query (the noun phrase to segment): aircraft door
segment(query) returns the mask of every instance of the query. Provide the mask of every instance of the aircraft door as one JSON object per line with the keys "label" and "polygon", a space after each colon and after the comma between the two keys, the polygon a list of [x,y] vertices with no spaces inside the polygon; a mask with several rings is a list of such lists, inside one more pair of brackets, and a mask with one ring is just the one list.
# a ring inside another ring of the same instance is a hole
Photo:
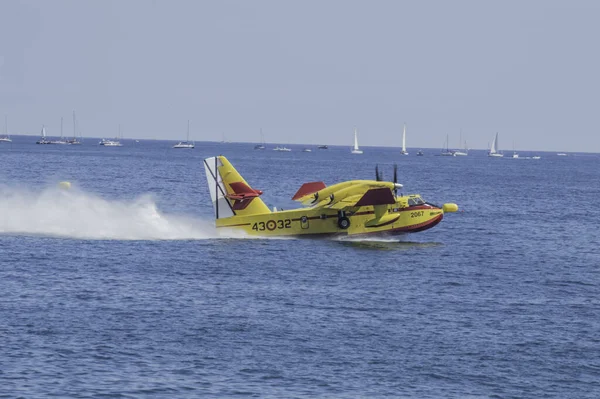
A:
{"label": "aircraft door", "polygon": [[302,216],[300,220],[301,222],[301,228],[304,229],[308,229],[309,227],[309,221],[307,216]]}

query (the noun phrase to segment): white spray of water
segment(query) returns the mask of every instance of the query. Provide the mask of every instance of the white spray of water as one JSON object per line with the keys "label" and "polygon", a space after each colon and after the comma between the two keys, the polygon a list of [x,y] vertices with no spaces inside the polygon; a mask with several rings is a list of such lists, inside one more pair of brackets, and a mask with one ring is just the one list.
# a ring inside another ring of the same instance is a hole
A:
{"label": "white spray of water", "polygon": [[0,186],[0,234],[18,234],[52,236],[81,239],[120,240],[175,240],[219,238],[213,222],[186,217],[161,213],[150,196],[142,196],[135,200],[129,201],[108,200],[73,188],[68,190],[57,188],[49,188],[39,191]]}

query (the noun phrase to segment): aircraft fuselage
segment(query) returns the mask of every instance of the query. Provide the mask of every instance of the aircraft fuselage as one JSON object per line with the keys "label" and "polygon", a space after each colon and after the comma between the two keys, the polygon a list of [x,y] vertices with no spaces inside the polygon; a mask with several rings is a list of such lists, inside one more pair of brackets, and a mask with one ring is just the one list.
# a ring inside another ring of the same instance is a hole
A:
{"label": "aircraft fuselage", "polygon": [[216,223],[217,228],[222,229],[230,228],[242,230],[249,235],[264,236],[336,235],[399,234],[423,231],[435,226],[443,219],[444,209],[424,202],[412,205],[407,204],[421,198],[417,195],[398,197],[396,203],[388,205],[384,212],[376,212],[374,206],[357,207],[347,211],[339,211],[322,207],[318,208],[303,208],[244,216],[240,216],[218,219]]}

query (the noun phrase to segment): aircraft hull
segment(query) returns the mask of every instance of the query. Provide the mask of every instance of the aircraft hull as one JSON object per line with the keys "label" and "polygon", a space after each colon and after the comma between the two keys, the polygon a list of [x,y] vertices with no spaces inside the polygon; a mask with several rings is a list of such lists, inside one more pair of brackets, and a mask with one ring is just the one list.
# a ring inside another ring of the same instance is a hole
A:
{"label": "aircraft hull", "polygon": [[[365,206],[341,214],[335,210],[320,208],[316,209],[305,208],[262,214],[217,219],[216,224],[217,229],[231,229],[241,231],[252,236],[274,237],[279,236],[323,236],[340,235],[355,236],[394,235],[424,231],[437,225],[443,218],[444,210],[435,206],[428,204],[406,207],[405,202],[399,201],[395,204],[388,205],[386,213],[382,216],[376,217],[374,206]],[[340,227],[340,218],[345,216],[350,221],[347,228]]]}

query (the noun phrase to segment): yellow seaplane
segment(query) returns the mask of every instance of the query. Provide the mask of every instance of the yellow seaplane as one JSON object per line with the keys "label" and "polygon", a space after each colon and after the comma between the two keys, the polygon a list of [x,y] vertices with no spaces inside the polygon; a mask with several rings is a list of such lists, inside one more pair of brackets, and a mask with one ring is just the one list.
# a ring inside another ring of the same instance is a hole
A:
{"label": "yellow seaplane", "polygon": [[397,190],[404,187],[397,182],[397,168],[394,166],[394,182],[383,182],[376,166],[376,180],[354,180],[338,183],[328,187],[322,182],[311,182],[303,184],[292,198],[305,206],[297,209],[273,211],[260,199],[261,191],[252,188],[224,156],[205,158],[204,164],[211,197],[215,211],[216,227],[220,229],[239,229],[252,236],[310,236],[333,235],[356,236],[385,235],[418,232],[434,227],[441,221],[445,213],[457,212],[458,208],[457,204],[447,203],[440,207],[426,202],[418,195],[398,195]]}

